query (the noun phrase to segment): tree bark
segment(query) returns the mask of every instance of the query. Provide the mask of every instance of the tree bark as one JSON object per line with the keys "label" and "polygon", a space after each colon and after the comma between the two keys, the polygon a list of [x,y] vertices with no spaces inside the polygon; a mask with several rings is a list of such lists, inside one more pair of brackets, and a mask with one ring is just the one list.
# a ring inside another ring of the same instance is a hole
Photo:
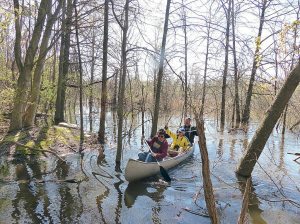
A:
{"label": "tree bark", "polygon": [[247,215],[249,200],[249,196],[251,188],[251,180],[249,177],[246,182],[245,190],[244,190],[242,206],[240,214],[238,220],[237,224],[243,224],[248,222],[246,222],[247,220]]}
{"label": "tree bark", "polygon": [[208,154],[206,143],[206,139],[204,129],[204,124],[203,115],[197,116],[195,113],[195,118],[196,122],[197,130],[199,137],[199,145],[201,157],[202,165],[203,186],[206,204],[207,205],[208,213],[210,217],[212,223],[215,224],[219,223],[219,218],[217,212],[215,201],[214,193],[212,183],[210,177],[210,168]]}
{"label": "tree bark", "polygon": [[89,118],[90,128],[90,132],[93,132],[93,111],[94,101],[93,92],[93,88],[92,84],[94,83],[94,79],[95,65],[95,40],[96,38],[95,29],[93,29],[92,43],[92,50],[91,73],[90,85],[89,92],[89,98],[88,102],[89,106]]}
{"label": "tree bark", "polygon": [[[59,72],[57,88],[57,94],[56,101],[54,122],[57,124],[64,121],[65,102],[66,82],[68,72],[69,64],[69,59],[70,39],[71,31],[72,17],[73,7],[72,0],[63,0],[64,7],[63,12],[66,10],[66,18],[63,18],[62,27],[61,43],[61,47],[59,61]],[[67,5],[65,7],[65,1],[67,1]]]}
{"label": "tree bark", "polygon": [[160,105],[160,94],[161,92],[164,66],[165,54],[166,41],[168,28],[168,24],[170,7],[171,0],[167,0],[166,10],[165,15],[164,28],[162,42],[161,50],[160,54],[160,58],[159,69],[157,77],[157,86],[155,94],[155,102],[153,118],[152,125],[151,136],[153,136],[156,134],[157,130],[158,120]]}
{"label": "tree bark", "polygon": [[200,114],[204,114],[204,107],[206,95],[206,89],[207,71],[208,66],[209,50],[210,40],[210,36],[211,20],[209,20],[208,25],[207,32],[206,48],[205,63],[204,68],[203,83],[202,98],[201,103]]}
{"label": "tree bark", "polygon": [[103,144],[105,141],[105,124],[106,114],[107,94],[107,65],[108,45],[108,22],[109,0],[105,0],[104,17],[104,28],[103,47],[103,54],[102,73],[102,80],[101,99],[101,104],[100,121],[100,125],[99,129],[98,138],[99,142]]}
{"label": "tree bark", "polygon": [[223,75],[222,92],[221,111],[220,124],[220,128],[222,132],[224,130],[225,122],[225,115],[226,97],[227,80],[228,72],[228,66],[229,48],[229,38],[231,15],[231,0],[229,0],[228,5],[228,9],[225,9],[227,22],[226,33],[225,55],[224,68]]}
{"label": "tree bark", "polygon": [[280,116],[291,97],[294,92],[300,81],[300,62],[298,59],[298,63],[287,78],[283,86],[279,92],[272,105],[267,111],[264,119],[260,126],[253,137],[247,149],[246,155],[242,159],[236,171],[236,173],[242,176],[248,177],[250,176],[259,157],[270,135]]}
{"label": "tree bark", "polygon": [[235,42],[236,44],[235,31],[235,18],[234,11],[234,0],[232,0],[232,35],[233,41],[232,39],[233,49],[234,68],[234,97],[235,115],[235,128],[238,128],[240,124],[241,119],[240,115],[239,90],[239,83],[238,70],[238,66],[236,53],[236,49]]}
{"label": "tree bark", "polygon": [[82,67],[81,54],[79,40],[79,35],[78,28],[79,30],[78,23],[78,19],[77,4],[77,0],[74,0],[74,6],[73,6],[75,10],[75,26],[76,42],[78,54],[79,70],[79,93],[79,97],[80,115],[80,145],[79,152],[83,151],[82,150],[82,146],[84,139],[83,120],[83,71]]}
{"label": "tree bark", "polygon": [[184,44],[184,53],[185,57],[184,62],[184,117],[187,117],[188,107],[188,64],[187,66],[188,58],[188,46],[187,35],[187,31],[186,27],[187,27],[186,17],[186,13],[184,3],[184,1],[182,0],[183,9],[183,23],[184,39],[185,43]]}
{"label": "tree bark", "polygon": [[33,83],[34,88],[31,88],[29,103],[24,118],[24,127],[29,127],[34,126],[34,120],[36,115],[38,104],[39,99],[42,76],[42,75],[47,54],[49,50],[49,46],[48,45],[52,30],[53,25],[57,18],[57,16],[61,8],[61,1],[59,1],[59,3],[53,15],[51,13],[51,9],[52,1],[50,0],[49,3],[50,4],[47,8],[47,15],[48,17],[46,26],[41,43],[40,50],[40,51],[34,72]]}
{"label": "tree bark", "polygon": [[122,66],[120,78],[119,92],[118,103],[118,108],[117,112],[118,116],[118,135],[117,144],[116,163],[120,165],[122,148],[123,134],[123,123],[124,117],[123,113],[124,109],[125,87],[127,68],[127,55],[126,51],[127,45],[127,40],[128,22],[129,4],[130,0],[126,0],[124,8],[124,14],[125,12],[124,18],[124,22],[123,26],[121,26],[123,32],[122,45],[122,53],[121,51],[122,59]]}
{"label": "tree bark", "polygon": [[14,103],[11,120],[10,124],[9,131],[14,131],[23,128],[23,116],[24,116],[31,85],[31,76],[32,70],[34,66],[34,60],[36,56],[37,51],[42,32],[46,17],[46,8],[49,7],[49,0],[42,0],[39,7],[37,19],[34,28],[26,53],[24,63],[22,62],[21,47],[21,41],[22,37],[21,34],[20,17],[19,13],[20,11],[19,4],[18,0],[14,0],[15,22],[16,37],[15,44],[15,58],[19,71],[19,78],[18,78],[16,91],[14,99]]}

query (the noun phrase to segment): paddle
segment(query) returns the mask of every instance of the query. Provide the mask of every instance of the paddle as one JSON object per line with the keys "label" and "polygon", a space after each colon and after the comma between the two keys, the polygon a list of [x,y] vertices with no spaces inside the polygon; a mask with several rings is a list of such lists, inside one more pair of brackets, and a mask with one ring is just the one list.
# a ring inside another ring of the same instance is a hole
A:
{"label": "paddle", "polygon": [[[171,180],[171,179],[167,172],[160,164],[156,158],[154,157],[156,161],[159,166],[160,170],[160,172],[165,181],[170,182]],[[148,144],[146,140],[144,140],[146,144],[146,145],[149,149],[151,152],[152,153],[154,152],[152,151],[150,146]]]}

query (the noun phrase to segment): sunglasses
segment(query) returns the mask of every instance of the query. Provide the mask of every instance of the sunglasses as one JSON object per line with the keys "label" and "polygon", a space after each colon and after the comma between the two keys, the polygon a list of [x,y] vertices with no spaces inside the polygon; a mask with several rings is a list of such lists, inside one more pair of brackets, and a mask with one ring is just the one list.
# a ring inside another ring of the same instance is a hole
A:
{"label": "sunglasses", "polygon": [[163,138],[164,138],[164,135],[158,135],[158,137]]}

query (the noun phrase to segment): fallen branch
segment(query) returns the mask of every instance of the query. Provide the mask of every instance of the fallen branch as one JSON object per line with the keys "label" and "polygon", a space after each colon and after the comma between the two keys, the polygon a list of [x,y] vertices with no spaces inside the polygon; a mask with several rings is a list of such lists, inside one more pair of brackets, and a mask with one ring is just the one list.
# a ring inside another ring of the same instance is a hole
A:
{"label": "fallen branch", "polygon": [[67,162],[59,156],[59,155],[52,151],[43,149],[38,149],[28,146],[25,145],[18,142],[13,141],[9,141],[12,143],[17,145],[28,149],[34,151],[45,152],[53,154],[55,156],[60,160],[64,162]]}
{"label": "fallen branch", "polygon": [[206,217],[210,217],[207,212],[200,212],[192,210],[188,208],[181,208],[184,210],[192,214],[201,216]]}
{"label": "fallen branch", "polygon": [[300,153],[293,153],[289,152],[286,154],[297,155],[295,156],[300,156]]}

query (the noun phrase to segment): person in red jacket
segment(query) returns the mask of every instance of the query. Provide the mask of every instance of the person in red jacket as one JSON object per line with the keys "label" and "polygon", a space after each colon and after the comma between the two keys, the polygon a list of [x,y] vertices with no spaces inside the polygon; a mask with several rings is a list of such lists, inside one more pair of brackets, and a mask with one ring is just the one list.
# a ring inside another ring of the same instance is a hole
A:
{"label": "person in red jacket", "polygon": [[149,142],[147,139],[147,144],[148,144],[152,151],[151,153],[151,151],[139,153],[138,156],[140,161],[149,162],[153,162],[160,161],[165,157],[167,156],[168,144],[167,140],[165,138],[165,133],[164,129],[160,129],[157,133],[157,135],[153,137]]}

